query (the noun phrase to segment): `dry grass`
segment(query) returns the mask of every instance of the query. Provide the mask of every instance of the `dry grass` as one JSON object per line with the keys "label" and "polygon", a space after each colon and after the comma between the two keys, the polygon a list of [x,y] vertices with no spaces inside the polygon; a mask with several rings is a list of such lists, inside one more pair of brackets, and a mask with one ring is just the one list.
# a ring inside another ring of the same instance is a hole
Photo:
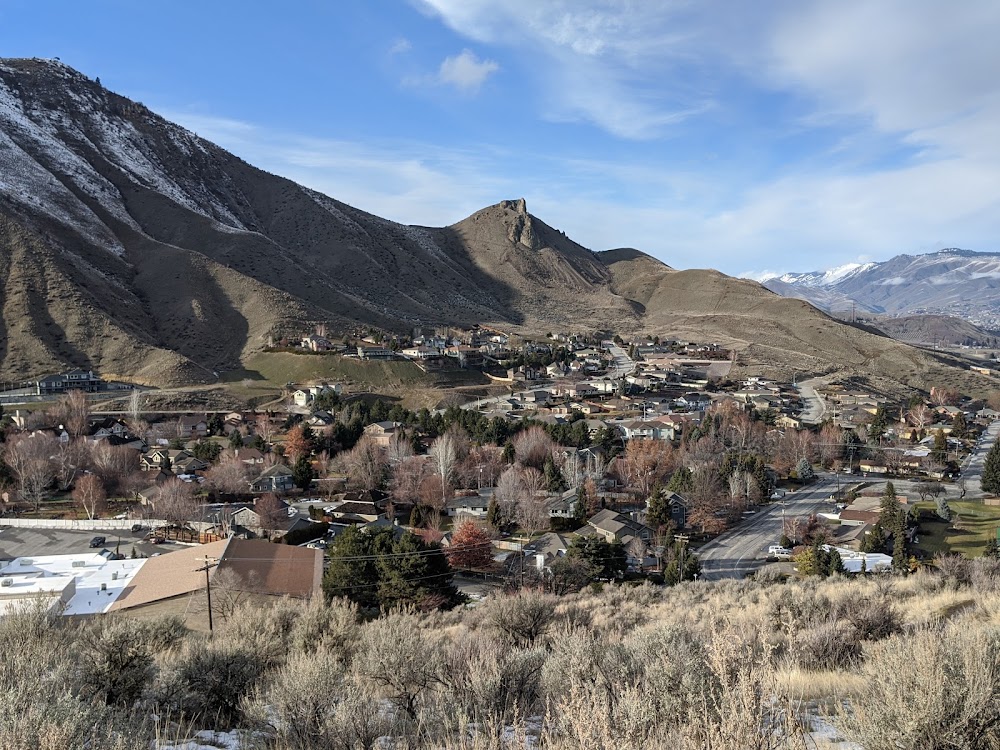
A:
{"label": "dry grass", "polygon": [[793,666],[778,669],[776,680],[780,691],[790,699],[799,702],[833,702],[850,699],[860,695],[864,687],[864,678],[854,670],[809,671]]}

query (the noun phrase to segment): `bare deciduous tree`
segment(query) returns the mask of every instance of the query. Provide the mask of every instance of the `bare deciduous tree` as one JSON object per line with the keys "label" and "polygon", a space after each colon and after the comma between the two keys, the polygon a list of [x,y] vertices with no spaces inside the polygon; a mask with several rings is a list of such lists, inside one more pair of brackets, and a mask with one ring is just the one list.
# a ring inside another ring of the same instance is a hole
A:
{"label": "bare deciduous tree", "polygon": [[352,450],[343,455],[344,464],[348,474],[353,483],[365,490],[380,489],[386,478],[386,459],[380,448],[370,436],[364,434]]}
{"label": "bare deciduous tree", "polygon": [[436,438],[430,447],[428,454],[434,462],[440,481],[442,493],[442,504],[447,502],[447,491],[450,486],[457,457],[456,441],[452,433],[448,431]]}
{"label": "bare deciduous tree", "polygon": [[198,506],[193,494],[193,489],[191,485],[178,479],[173,478],[160,485],[154,504],[154,513],[168,523],[179,526],[183,526],[195,518],[198,512]]}
{"label": "bare deciduous tree", "polygon": [[93,474],[88,474],[79,478],[76,483],[72,495],[74,501],[87,515],[88,519],[94,520],[105,507],[106,495],[104,484],[98,476]]}
{"label": "bare deciduous tree", "polygon": [[412,444],[403,432],[397,432],[391,439],[386,451],[386,458],[390,466],[395,468],[414,455]]}
{"label": "bare deciduous tree", "polygon": [[258,516],[260,527],[264,532],[265,536],[269,537],[271,532],[281,528],[283,522],[287,521],[288,516],[284,504],[272,493],[268,493],[256,498],[254,505],[254,511]]}
{"label": "bare deciduous tree", "polygon": [[92,447],[90,459],[93,470],[102,480],[106,487],[114,491],[118,490],[121,482],[138,469],[138,455],[135,451],[124,446],[114,446],[102,441]]}
{"label": "bare deciduous tree", "polygon": [[56,452],[53,456],[53,464],[60,490],[65,491],[69,489],[78,470],[83,470],[89,465],[91,449],[90,445],[86,440],[78,439],[63,443],[58,443]]}
{"label": "bare deciduous tree", "polygon": [[54,463],[52,459],[58,449],[57,441],[50,435],[43,433],[36,433],[32,435],[21,435],[9,439],[6,444],[5,459],[17,482],[19,495],[22,500],[31,504],[37,511],[46,490],[53,481],[55,474]]}
{"label": "bare deciduous tree", "polygon": [[555,444],[542,427],[538,426],[533,426],[520,432],[514,437],[513,442],[517,462],[521,464],[538,470],[542,470],[546,461],[552,454]]}
{"label": "bare deciduous tree", "polygon": [[218,463],[205,472],[205,479],[207,487],[219,493],[237,494],[247,492],[249,479],[253,469],[245,463],[232,451],[224,451],[220,456]]}
{"label": "bare deciduous tree", "polygon": [[90,406],[83,391],[74,389],[61,396],[51,411],[52,417],[62,424],[69,434],[73,437],[79,437],[86,434],[89,424]]}

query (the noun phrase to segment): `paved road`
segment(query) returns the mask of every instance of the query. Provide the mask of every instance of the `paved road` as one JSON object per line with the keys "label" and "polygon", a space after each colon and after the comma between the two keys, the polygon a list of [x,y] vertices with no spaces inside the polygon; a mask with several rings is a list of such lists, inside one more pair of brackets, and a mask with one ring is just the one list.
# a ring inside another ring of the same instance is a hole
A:
{"label": "paved road", "polygon": [[788,493],[782,501],[774,501],[737,526],[701,548],[698,552],[702,567],[702,577],[707,580],[716,580],[728,578],[743,578],[766,562],[766,554],[769,546],[778,544],[782,534],[782,511],[786,518],[805,517],[820,511],[830,511],[833,507],[828,498],[837,488],[835,476],[822,475],[816,482],[805,489]]}
{"label": "paved road", "polygon": [[609,346],[609,352],[612,356],[613,360],[612,366],[608,371],[608,377],[615,379],[619,379],[634,372],[637,366],[635,362],[631,359],[623,348],[616,345]]}
{"label": "paved road", "polygon": [[967,458],[961,468],[961,478],[965,480],[966,486],[966,499],[978,499],[984,496],[981,485],[981,480],[983,465],[987,454],[1000,433],[1000,419],[991,423],[977,446]]}
{"label": "paved road", "polygon": [[825,401],[816,393],[815,386],[824,382],[823,380],[817,378],[796,383],[796,387],[803,399],[805,407],[800,416],[802,422],[808,424],[819,424],[825,416],[826,408]]}

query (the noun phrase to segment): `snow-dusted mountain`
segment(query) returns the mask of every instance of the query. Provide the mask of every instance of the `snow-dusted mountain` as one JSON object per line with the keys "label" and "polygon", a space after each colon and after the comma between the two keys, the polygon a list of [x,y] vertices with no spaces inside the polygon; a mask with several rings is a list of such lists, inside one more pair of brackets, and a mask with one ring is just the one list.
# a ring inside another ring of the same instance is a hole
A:
{"label": "snow-dusted mountain", "polygon": [[767,279],[763,282],[766,287],[784,296],[805,299],[826,311],[846,311],[855,306],[857,310],[887,315],[942,314],[958,316],[984,327],[994,329],[1000,327],[1000,254],[950,248],[922,255],[900,255],[883,262],[845,265],[825,272],[791,273]]}
{"label": "snow-dusted mountain", "polygon": [[776,279],[784,284],[814,287],[828,287],[838,283],[856,274],[867,270],[877,264],[871,263],[862,264],[856,263],[849,263],[829,270],[804,273],[786,273],[779,276],[766,277],[766,280]]}

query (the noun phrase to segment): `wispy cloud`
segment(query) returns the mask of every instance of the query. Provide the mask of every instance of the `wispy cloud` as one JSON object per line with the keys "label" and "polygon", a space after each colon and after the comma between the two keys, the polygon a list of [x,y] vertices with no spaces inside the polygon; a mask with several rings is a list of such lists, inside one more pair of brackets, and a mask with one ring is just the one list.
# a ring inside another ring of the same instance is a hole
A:
{"label": "wispy cloud", "polygon": [[458,55],[445,58],[441,63],[437,78],[441,84],[450,85],[466,93],[474,93],[478,91],[489,76],[498,71],[500,67],[498,63],[492,60],[480,60],[471,50],[465,49]]}
{"label": "wispy cloud", "polygon": [[392,56],[404,54],[412,50],[412,43],[406,38],[401,37],[395,40],[390,47],[388,51],[389,55]]}
{"label": "wispy cloud", "polygon": [[163,115],[245,159],[255,166],[290,179],[360,209],[403,223],[429,225],[447,225],[499,200],[516,194],[516,186],[497,169],[494,156],[487,150],[475,151],[414,142],[353,142],[277,131],[236,120],[180,111],[170,111]]}

